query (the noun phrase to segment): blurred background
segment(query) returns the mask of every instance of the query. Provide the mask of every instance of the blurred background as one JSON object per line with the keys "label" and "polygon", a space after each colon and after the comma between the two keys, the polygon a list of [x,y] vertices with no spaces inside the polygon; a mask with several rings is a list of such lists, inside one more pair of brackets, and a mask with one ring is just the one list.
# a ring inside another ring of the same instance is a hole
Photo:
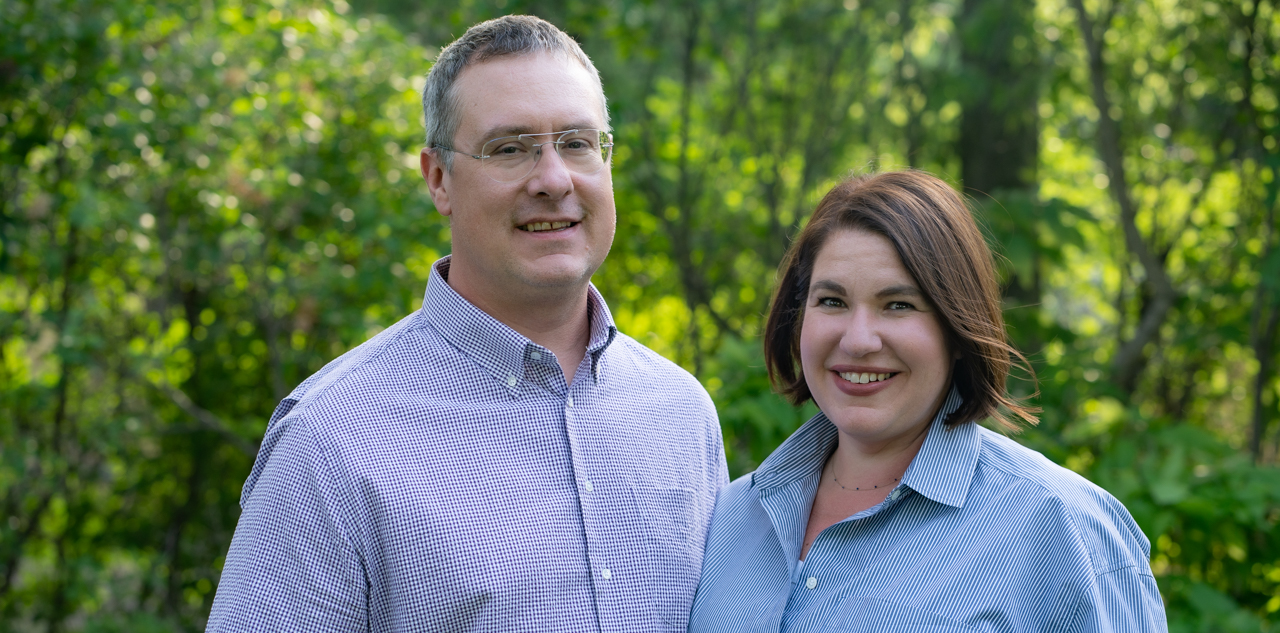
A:
{"label": "blurred background", "polygon": [[770,393],[757,339],[779,259],[821,194],[847,173],[913,166],[936,172],[967,192],[999,258],[1009,331],[1035,364],[1044,418],[1019,439],[1102,486],[1124,501],[1152,542],[1152,560],[1174,632],[1280,631],[1280,243],[1277,195],[1280,190],[1280,17],[1275,0],[670,0],[427,2],[4,0],[0,10],[0,631],[201,631],[239,512],[238,496],[273,406],[309,373],[419,307],[430,263],[449,251],[449,226],[435,213],[416,170],[422,135],[418,91],[437,51],[476,21],[506,13],[535,13],[577,38],[602,72],[618,144],[614,168],[620,227],[611,256],[595,278],[623,330],[695,373],[719,407],[732,475],[747,473],[808,416]]}

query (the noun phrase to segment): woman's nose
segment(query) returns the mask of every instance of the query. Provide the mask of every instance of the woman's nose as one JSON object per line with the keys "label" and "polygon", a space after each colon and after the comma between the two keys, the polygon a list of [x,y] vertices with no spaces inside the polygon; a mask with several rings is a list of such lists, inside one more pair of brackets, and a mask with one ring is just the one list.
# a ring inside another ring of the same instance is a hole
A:
{"label": "woman's nose", "polygon": [[850,314],[841,341],[841,349],[852,357],[859,357],[879,351],[883,347],[877,321],[869,310],[855,309]]}

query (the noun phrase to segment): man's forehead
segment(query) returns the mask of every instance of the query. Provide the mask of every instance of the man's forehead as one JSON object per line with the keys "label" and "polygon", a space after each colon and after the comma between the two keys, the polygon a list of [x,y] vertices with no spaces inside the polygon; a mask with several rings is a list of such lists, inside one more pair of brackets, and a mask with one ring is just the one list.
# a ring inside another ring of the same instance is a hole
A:
{"label": "man's forehead", "polygon": [[601,128],[606,125],[600,91],[593,74],[571,56],[540,52],[531,54],[496,57],[472,64],[463,70],[456,83],[454,97],[462,112],[461,130],[491,138],[502,136],[553,131],[545,128],[550,125],[558,130],[580,128]]}

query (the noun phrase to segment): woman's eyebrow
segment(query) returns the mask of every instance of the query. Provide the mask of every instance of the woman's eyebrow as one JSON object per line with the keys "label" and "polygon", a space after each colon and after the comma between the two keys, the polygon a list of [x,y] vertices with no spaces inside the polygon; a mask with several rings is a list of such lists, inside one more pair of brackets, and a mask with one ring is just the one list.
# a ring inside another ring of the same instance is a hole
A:
{"label": "woman's eyebrow", "polygon": [[843,295],[847,293],[844,287],[838,283],[830,280],[820,280],[813,283],[810,289],[811,292],[816,291],[823,290]]}
{"label": "woman's eyebrow", "polygon": [[923,297],[923,293],[919,289],[912,285],[897,285],[884,288],[876,293],[876,298],[884,298],[890,296],[900,296]]}

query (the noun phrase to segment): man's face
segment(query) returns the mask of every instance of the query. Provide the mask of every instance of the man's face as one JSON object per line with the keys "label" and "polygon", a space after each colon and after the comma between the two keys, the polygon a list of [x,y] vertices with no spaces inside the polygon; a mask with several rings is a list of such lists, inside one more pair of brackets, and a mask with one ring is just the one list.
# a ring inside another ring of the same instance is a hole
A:
{"label": "man's face", "polygon": [[[591,74],[575,61],[544,54],[501,57],[465,68],[454,85],[454,96],[462,117],[452,147],[457,149],[450,172],[424,153],[423,170],[439,213],[451,218],[453,255],[449,282],[454,286],[455,275],[478,300],[503,301],[543,290],[568,289],[585,284],[607,255],[615,232],[616,218],[609,165],[588,176],[571,172],[550,144],[545,146],[533,172],[519,182],[499,183],[484,173],[481,162],[465,154],[479,154],[488,139],[524,133],[543,133],[582,128],[605,128],[604,112]],[[534,142],[553,140],[545,135]]]}

